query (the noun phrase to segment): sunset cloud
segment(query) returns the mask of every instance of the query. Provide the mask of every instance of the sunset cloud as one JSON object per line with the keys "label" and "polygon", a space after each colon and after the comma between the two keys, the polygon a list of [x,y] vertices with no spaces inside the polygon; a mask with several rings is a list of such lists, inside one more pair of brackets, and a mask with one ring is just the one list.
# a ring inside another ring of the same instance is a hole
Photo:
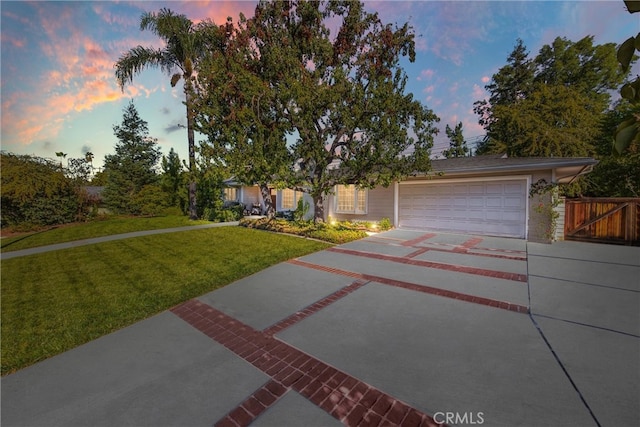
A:
{"label": "sunset cloud", "polygon": [[8,43],[12,45],[12,46],[16,48],[21,49],[25,47],[27,42],[25,38],[14,37],[14,36],[3,33],[2,32],[1,39],[2,43]]}
{"label": "sunset cloud", "polygon": [[472,94],[472,98],[475,100],[479,100],[483,99],[487,97],[487,93],[483,88],[476,84],[474,84]]}
{"label": "sunset cloud", "polygon": [[[49,156],[55,149],[80,155],[84,146],[93,148],[97,160],[110,148],[111,126],[120,119],[125,100],[134,99],[142,117],[149,122],[150,132],[168,147],[186,148],[178,125],[185,116],[183,85],[172,88],[167,75],[158,70],[144,71],[121,91],[115,80],[114,65],[120,56],[134,46],[161,47],[163,42],[150,31],[140,31],[140,17],[143,12],[156,12],[165,6],[197,22],[208,18],[221,25],[229,15],[237,23],[240,11],[250,18],[258,1],[153,1],[56,2],[52,1],[18,2],[3,2],[1,11],[2,71],[1,128],[3,149],[32,153],[44,149]],[[473,111],[473,102],[488,98],[484,87],[491,82],[491,75],[503,66],[517,39],[522,38],[532,55],[557,36],[565,36],[574,41],[593,33],[597,43],[619,43],[637,31],[637,18],[627,13],[622,2],[522,2],[397,1],[365,1],[365,10],[377,13],[383,22],[402,25],[407,21],[414,29],[417,54],[415,63],[402,62],[408,77],[406,89],[446,122],[463,121],[465,138],[484,133]],[[339,20],[333,20],[328,25],[334,30]],[[633,74],[639,73],[640,64],[636,64]]]}
{"label": "sunset cloud", "polygon": [[[52,19],[51,4],[35,3],[29,6],[34,7],[36,13],[32,15],[45,37],[40,37],[36,45],[39,49],[39,55],[46,60],[40,62],[40,67],[29,67],[21,78],[27,79],[29,85],[38,96],[38,102],[30,102],[34,99],[28,95],[14,92],[12,97],[3,92],[2,115],[3,140],[5,135],[18,144],[31,144],[37,140],[56,137],[62,129],[62,123],[75,114],[92,110],[98,105],[116,102],[124,98],[133,98],[140,95],[148,97],[158,88],[150,89],[141,84],[129,85],[124,92],[118,88],[115,80],[113,66],[121,52],[81,31],[82,26],[78,26],[75,5],[61,6],[55,4],[55,19]],[[13,49],[25,48],[26,39],[22,39],[3,28],[3,50],[5,41],[9,41]],[[116,16],[102,9],[106,3],[94,3],[92,8],[101,14],[102,19],[116,23]],[[130,39],[120,40],[127,44],[127,48],[137,45]],[[142,40],[133,38],[136,43]]]}
{"label": "sunset cloud", "polygon": [[435,71],[431,69],[424,69],[426,70],[422,70],[417,78],[418,82],[419,81],[429,80],[432,79],[435,74]]}

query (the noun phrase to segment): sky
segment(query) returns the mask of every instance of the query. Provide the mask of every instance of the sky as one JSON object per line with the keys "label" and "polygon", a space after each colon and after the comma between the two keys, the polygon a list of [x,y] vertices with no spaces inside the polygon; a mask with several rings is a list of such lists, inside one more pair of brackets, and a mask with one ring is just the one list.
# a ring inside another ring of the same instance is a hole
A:
{"label": "sky", "polygon": [[[150,32],[139,30],[141,14],[166,7],[197,22],[207,17],[222,25],[230,15],[236,22],[241,12],[250,18],[255,8],[256,1],[39,1],[30,2],[1,0],[0,4],[1,66],[1,146],[2,151],[56,159],[56,152],[65,152],[68,158],[80,158],[90,151],[94,156],[94,166],[101,167],[105,154],[112,154],[117,140],[113,134],[113,126],[121,123],[124,109],[132,99],[142,119],[148,122],[150,136],[156,138],[165,156],[173,147],[182,160],[187,158],[186,117],[181,83],[173,89],[170,85],[170,77],[158,69],[149,69],[136,76],[133,83],[120,90],[114,77],[114,64],[123,53],[138,45],[161,48],[161,41]],[[640,14],[629,15],[622,0],[592,1],[398,1],[365,1],[367,10],[378,12],[382,22],[402,24],[409,22],[415,30],[417,54],[415,62],[403,61],[402,65],[408,76],[407,90],[440,117],[439,130],[432,153],[436,156],[449,145],[444,128],[462,122],[465,139],[472,140],[485,134],[473,110],[473,102],[489,97],[484,88],[499,69],[504,66],[518,39],[522,40],[533,58],[544,45],[561,36],[573,41],[593,35],[595,44],[620,43],[640,31]],[[636,64],[633,74],[640,73]]]}

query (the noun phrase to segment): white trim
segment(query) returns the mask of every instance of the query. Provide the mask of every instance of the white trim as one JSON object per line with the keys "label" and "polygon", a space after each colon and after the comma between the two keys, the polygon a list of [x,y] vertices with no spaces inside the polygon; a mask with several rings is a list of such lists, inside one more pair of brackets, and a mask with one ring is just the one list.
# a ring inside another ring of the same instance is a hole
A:
{"label": "white trim", "polygon": [[[334,197],[333,195],[335,212],[336,214],[351,215],[368,215],[368,194],[369,190],[367,188],[361,189],[356,186],[352,184],[345,185],[339,184],[334,187]],[[347,211],[339,209],[339,191],[338,186],[349,187],[353,187],[353,199],[354,207],[353,211]],[[363,211],[358,209],[360,201],[358,197],[358,192],[364,192],[365,203],[365,207]]]}
{"label": "white trim", "polygon": [[481,177],[483,176],[468,178],[435,179],[417,180],[403,181],[398,184],[402,185],[425,184],[432,184],[455,183],[459,182],[482,181],[495,181],[516,180],[520,179],[527,180],[528,183],[530,183],[531,175],[507,175],[503,176],[497,176]]}
{"label": "white trim", "polygon": [[394,181],[394,199],[393,204],[394,202],[393,224],[394,228],[399,226],[399,185],[398,181]]}

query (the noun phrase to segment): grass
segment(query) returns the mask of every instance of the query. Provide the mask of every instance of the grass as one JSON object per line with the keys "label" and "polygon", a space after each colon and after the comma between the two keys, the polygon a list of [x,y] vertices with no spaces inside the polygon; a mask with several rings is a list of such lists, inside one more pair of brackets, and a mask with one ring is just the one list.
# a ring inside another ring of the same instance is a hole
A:
{"label": "grass", "polygon": [[[149,236],[115,241],[6,260],[1,263],[2,284],[1,295],[2,376],[10,373],[153,315],[185,301],[213,290],[279,262],[326,248],[326,243],[238,227],[222,227]],[[112,220],[107,228],[117,233],[158,225],[153,218],[134,225]],[[74,231],[70,228],[49,231],[61,238],[72,236],[94,237],[86,229]],[[34,241],[59,242],[34,236]]]}
{"label": "grass", "polygon": [[210,223],[207,221],[194,221],[185,216],[166,216],[164,217],[133,218],[127,217],[118,217],[79,224],[64,225],[47,229],[40,231],[2,238],[0,245],[2,252],[6,252],[59,243],[96,237],[146,230],[150,230],[185,226]]}

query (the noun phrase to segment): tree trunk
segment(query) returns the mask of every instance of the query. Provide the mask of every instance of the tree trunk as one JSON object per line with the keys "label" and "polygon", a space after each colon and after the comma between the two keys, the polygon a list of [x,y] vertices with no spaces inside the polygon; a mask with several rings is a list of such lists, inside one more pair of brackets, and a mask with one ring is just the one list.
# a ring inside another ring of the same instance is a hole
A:
{"label": "tree trunk", "polygon": [[273,206],[271,195],[271,192],[267,184],[263,183],[259,185],[261,193],[264,203],[264,213],[268,218],[272,218],[275,214],[275,206]]}
{"label": "tree trunk", "polygon": [[187,78],[184,85],[187,115],[188,148],[189,162],[189,189],[188,193],[189,199],[189,218],[193,220],[198,219],[196,199],[196,180],[195,176],[196,172],[195,146],[194,127],[194,120],[191,102],[191,85],[189,79]]}
{"label": "tree trunk", "polygon": [[313,201],[314,207],[314,223],[324,223],[324,198],[322,194],[318,195],[312,194]]}

